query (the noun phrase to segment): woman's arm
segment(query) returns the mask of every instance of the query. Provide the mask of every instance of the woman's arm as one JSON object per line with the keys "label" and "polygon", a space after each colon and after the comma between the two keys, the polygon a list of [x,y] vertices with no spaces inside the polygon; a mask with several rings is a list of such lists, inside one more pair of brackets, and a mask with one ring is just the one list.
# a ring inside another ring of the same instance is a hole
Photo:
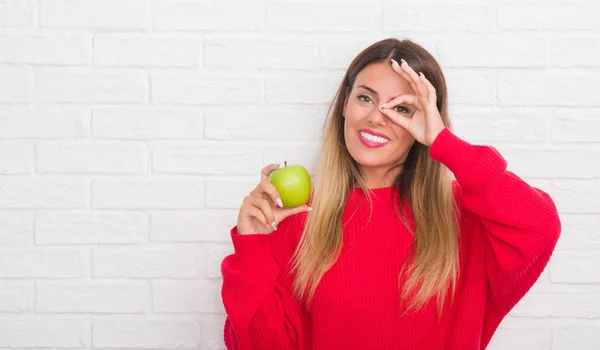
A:
{"label": "woman's arm", "polygon": [[291,291],[292,279],[289,273],[289,262],[294,248],[291,237],[299,228],[297,218],[292,217],[282,221],[277,231],[269,235],[261,234],[238,235],[235,227],[231,233],[235,253],[225,258],[222,263],[222,272],[223,280],[222,297],[227,315],[224,331],[224,337],[227,348],[240,350],[253,349],[303,349],[308,335],[308,316],[293,296]]}
{"label": "woman's arm", "polygon": [[497,309],[507,312],[517,303],[538,279],[548,262],[555,247],[561,231],[561,225],[555,204],[548,194],[529,185],[513,173],[506,170],[507,164],[503,157],[492,147],[472,145],[460,139],[446,128],[437,137],[430,150],[431,157],[443,163],[453,172],[460,187],[460,201],[465,210],[475,214],[480,220],[486,236],[486,268],[488,276],[491,302]]}

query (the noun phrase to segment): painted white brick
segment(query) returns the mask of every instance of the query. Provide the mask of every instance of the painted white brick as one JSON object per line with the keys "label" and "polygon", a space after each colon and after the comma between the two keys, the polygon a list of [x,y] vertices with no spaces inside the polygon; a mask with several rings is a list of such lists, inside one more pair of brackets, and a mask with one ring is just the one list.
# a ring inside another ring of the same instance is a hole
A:
{"label": "painted white brick", "polygon": [[149,283],[136,281],[128,282],[117,282],[111,281],[107,283],[97,282],[67,281],[69,282],[36,282],[36,312],[41,313],[103,313],[107,314],[130,313],[144,313],[149,297]]}
{"label": "painted white brick", "polygon": [[545,284],[538,284],[527,294],[511,312],[511,315],[522,317],[529,317],[544,318],[548,317],[595,318],[599,317],[600,313],[600,299],[597,297],[600,292],[600,287],[598,286]]}
{"label": "painted white brick", "polygon": [[264,29],[265,17],[265,7],[262,1],[257,2],[237,1],[232,2],[208,1],[164,0],[158,0],[155,4],[154,12],[155,18],[155,29],[162,30],[205,31],[205,30],[226,31],[234,31],[238,30],[255,31]]}
{"label": "painted white brick", "polygon": [[34,169],[35,149],[31,143],[20,141],[0,141],[0,175],[10,175],[31,173]]}
{"label": "painted white brick", "polygon": [[[271,0],[272,3],[281,4],[304,4],[312,6],[315,4],[318,4],[322,2],[318,0]],[[353,5],[362,4],[362,1],[358,0],[328,0],[326,4],[333,5]],[[376,7],[376,4],[372,4],[375,5]]]}
{"label": "painted white brick", "polygon": [[89,328],[90,326],[88,321],[82,320],[55,318],[50,319],[44,319],[14,320],[0,321],[0,346],[7,348],[84,348],[90,336]]}
{"label": "painted white brick", "polygon": [[259,183],[260,179],[257,174],[256,179],[240,179],[236,178],[228,179],[211,179],[207,180],[206,201],[207,208],[222,209],[239,209],[242,203],[244,197],[248,195]]}
{"label": "painted white brick", "polygon": [[5,0],[0,3],[0,27],[32,27],[34,20],[34,15],[33,0]]}
{"label": "painted white brick", "polygon": [[224,145],[214,143],[210,144],[206,143],[188,142],[175,142],[161,141],[152,144],[152,155],[153,173],[162,174],[191,174],[214,175],[250,175],[255,173],[260,170],[262,152],[263,148],[240,143]]}
{"label": "painted white brick", "polygon": [[540,4],[544,3],[549,4],[588,4],[591,2],[588,0],[498,0],[499,3],[512,4],[519,3],[519,4],[523,3],[530,4]]}
{"label": "painted white brick", "polygon": [[92,128],[93,136],[97,138],[147,139],[194,139],[201,138],[204,130],[204,121],[201,111],[189,108],[169,107],[138,107],[125,106],[121,107],[102,107],[94,108],[92,112]]}
{"label": "painted white brick", "polygon": [[226,348],[224,344],[223,335],[223,327],[225,323],[226,314],[204,314],[200,316],[203,338],[202,341],[202,350],[225,350]]}
{"label": "painted white brick", "polygon": [[190,178],[174,178],[149,177],[144,178],[102,179],[95,179],[92,183],[92,202],[93,208],[102,209],[193,209],[204,207],[204,181]]}
{"label": "painted white brick", "polygon": [[105,29],[128,29],[137,30],[150,29],[152,20],[151,7],[151,2],[142,0],[106,0],[99,2],[92,0],[81,0],[77,1],[63,0],[40,0],[40,26],[54,28],[82,28]]}
{"label": "painted white brick", "polygon": [[383,31],[491,31],[494,29],[496,20],[496,8],[495,4],[466,4],[460,5],[442,4],[438,4],[426,6],[405,6],[401,3],[397,3],[394,7],[383,9]]}
{"label": "painted white brick", "polygon": [[266,69],[271,70],[278,69],[301,70],[316,70],[318,67],[318,56],[317,43],[303,40],[265,39],[215,39],[207,42],[205,63],[207,67],[214,68],[247,69]]}
{"label": "painted white brick", "polygon": [[38,143],[36,147],[37,155],[37,170],[41,173],[78,173],[101,174],[144,174],[147,170],[148,149],[146,143],[123,141],[75,141],[69,140]]}
{"label": "painted white brick", "polygon": [[162,281],[160,280],[152,282],[153,294],[153,311],[160,313],[187,313],[191,312],[210,313],[223,313],[224,309],[222,305],[221,296],[221,292],[222,280],[201,279],[193,281]]}
{"label": "painted white brick", "polygon": [[148,93],[148,80],[145,72],[129,70],[106,70],[77,68],[42,69],[38,74],[38,98],[44,102],[66,102],[71,103],[75,102],[100,103],[127,103],[146,102]]}
{"label": "painted white brick", "polygon": [[0,36],[0,63],[35,64],[62,65],[87,65],[91,60],[91,39],[80,35],[64,35],[6,35]]}
{"label": "painted white brick", "polygon": [[[514,148],[506,149],[499,147],[503,156],[507,159],[511,170],[523,177],[554,178],[596,178],[600,177],[600,153],[596,150],[570,149],[566,150],[538,150],[518,149]],[[570,164],[566,166],[553,167],[550,174],[548,168],[544,167],[544,164]]]}
{"label": "painted white brick", "polygon": [[258,184],[260,168],[270,163],[303,164],[314,176],[326,111],[352,58],[371,44],[387,37],[408,38],[425,47],[441,64],[448,82],[451,116],[456,133],[470,143],[496,146],[508,160],[509,167],[531,184],[550,193],[560,211],[563,230],[554,257],[532,289],[502,323],[489,348],[495,350],[563,350],[600,348],[599,260],[600,238],[600,176],[596,151],[600,146],[600,74],[598,2],[593,0],[426,0],[410,3],[388,0],[366,4],[363,0],[151,0],[0,0],[0,301],[0,350],[67,349],[165,349],[224,350],[223,327],[226,315],[222,305],[220,265],[224,256],[233,252],[229,231],[236,223],[241,200]]}
{"label": "painted white brick", "polygon": [[33,74],[28,70],[24,68],[17,68],[0,66],[0,103],[21,103],[30,101],[33,90]]}
{"label": "painted white brick", "polygon": [[317,75],[283,76],[275,76],[266,79],[266,101],[270,104],[291,104],[295,103],[304,104],[329,104],[334,97],[342,80],[343,76],[321,73]]}
{"label": "painted white brick", "polygon": [[128,348],[139,349],[198,349],[201,343],[201,331],[200,324],[195,321],[179,321],[155,319],[123,318],[111,320],[100,320],[92,322],[93,336],[93,346],[100,349],[107,348],[115,348],[124,349]]}
{"label": "painted white brick", "polygon": [[61,176],[13,176],[9,177],[0,177],[0,191],[3,195],[0,198],[0,209],[31,209],[54,208],[81,208],[85,206],[88,189],[85,181],[81,179]]}
{"label": "painted white brick", "polygon": [[578,252],[556,251],[550,264],[551,280],[554,283],[586,283],[591,284],[596,283],[600,283],[600,257],[597,253],[591,252]]}
{"label": "painted white brick", "polygon": [[181,245],[173,247],[163,246],[149,247],[101,247],[93,249],[93,276],[97,278],[194,278],[198,277],[202,268],[202,257],[204,252],[195,245]]}
{"label": "painted white brick", "polygon": [[562,233],[556,248],[558,250],[589,251],[600,251],[600,215],[575,215],[563,214],[561,215],[562,229]]}
{"label": "painted white brick", "polygon": [[441,64],[446,67],[546,67],[549,61],[550,49],[549,40],[540,35],[504,33],[500,34],[477,34],[467,33],[444,37],[439,43],[438,52]]}
{"label": "painted white brick", "polygon": [[282,168],[287,160],[289,166],[290,165],[298,164],[304,166],[311,175],[315,175],[318,159],[318,155],[321,145],[319,142],[315,142],[308,144],[280,145],[266,148],[263,160],[263,165],[274,163],[280,164]]}
{"label": "painted white brick", "polygon": [[503,321],[494,335],[487,349],[492,350],[504,350],[508,349],[515,350],[549,350],[551,326],[549,323],[538,319],[530,319],[507,317]]}
{"label": "painted white brick", "polygon": [[262,107],[264,106],[247,108],[241,111],[237,108],[233,107],[214,108],[208,111],[206,118],[205,136],[210,139],[223,140],[311,140],[319,139],[322,135],[327,109],[320,106],[287,106]]}
{"label": "painted white brick", "polygon": [[550,4],[546,3],[524,4],[518,4],[518,11],[513,4],[498,4],[498,26],[502,29],[508,29],[512,30],[521,29],[530,29],[538,31],[555,30],[596,30],[600,29],[600,22],[597,21],[597,15],[600,11],[600,7],[596,2],[589,1],[584,4]]}
{"label": "painted white brick", "polygon": [[141,34],[106,34],[94,36],[94,64],[101,66],[134,67],[138,66],[159,67],[193,67],[199,65],[203,41],[197,38],[171,36],[152,36]]}
{"label": "painted white brick", "polygon": [[83,271],[83,256],[80,250],[68,250],[32,248],[24,248],[22,249],[4,249],[0,250],[0,274],[0,278],[75,278],[82,277]]}
{"label": "painted white brick", "polygon": [[383,39],[382,37],[364,37],[358,34],[354,35],[341,37],[337,36],[333,38],[325,38],[319,41],[319,53],[320,67],[330,69],[347,69],[354,58],[356,56],[363,50],[378,40]]}
{"label": "painted white brick", "polygon": [[138,212],[92,212],[70,211],[48,211],[37,213],[36,222],[35,242],[39,245],[84,244],[127,244],[144,242],[149,230],[148,218],[146,214]]}
{"label": "painted white brick", "polygon": [[23,211],[16,211],[0,210],[0,246],[16,246],[29,245],[33,243],[34,222],[35,216],[33,212]]}
{"label": "painted white brick", "polygon": [[223,259],[227,256],[234,253],[233,247],[231,243],[224,243],[220,244],[216,243],[205,243],[206,259],[205,265],[206,269],[205,273],[205,277],[209,279],[218,279],[222,277],[221,272],[221,264]]}
{"label": "painted white brick", "polygon": [[600,50],[594,49],[600,46],[600,37],[596,37],[594,38],[580,38],[558,39],[552,43],[552,65],[556,67],[600,67]]}
{"label": "painted white brick", "polygon": [[552,141],[562,142],[585,143],[600,142],[600,115],[597,109],[562,109],[554,113],[555,117],[550,123],[550,133]]}
{"label": "painted white brick", "polygon": [[464,139],[474,144],[493,144],[497,142],[522,144],[529,143],[540,143],[548,140],[548,115],[552,111],[541,108],[509,108],[487,107],[476,107],[460,106],[450,108],[450,116],[455,133]]}
{"label": "painted white brick", "polygon": [[48,106],[38,107],[16,106],[0,106],[0,117],[2,120],[2,128],[0,128],[0,138],[79,138],[84,136],[88,127],[89,109],[75,106]]}
{"label": "painted white brick", "polygon": [[155,242],[231,242],[229,233],[231,229],[237,222],[238,211],[234,210],[205,210],[201,211],[175,211],[153,212],[150,216],[150,240]]}
{"label": "painted white brick", "polygon": [[153,103],[194,105],[216,105],[225,104],[229,105],[250,104],[259,104],[262,99],[262,81],[256,78],[228,75],[219,75],[213,76],[188,72],[184,74],[176,73],[159,73],[151,74],[152,97],[151,98]]}
{"label": "painted white brick", "polygon": [[552,328],[552,350],[569,350],[573,349],[582,350],[596,350],[600,345],[600,322],[597,320],[561,320],[560,324],[555,324]]}
{"label": "painted white brick", "polygon": [[316,3],[309,6],[299,3],[287,4],[276,3],[267,5],[267,29],[278,31],[308,31],[337,32],[361,32],[375,29],[380,22],[380,13],[381,9],[376,6],[348,5],[332,5],[320,3]]}
{"label": "painted white brick", "polygon": [[548,71],[540,72],[536,71],[525,74],[516,72],[512,73],[500,74],[498,78],[498,100],[501,105],[512,106],[516,105],[539,106],[596,106],[600,105],[600,101],[597,97],[600,93],[600,77],[587,75],[578,75],[569,73]]}
{"label": "painted white brick", "polygon": [[553,197],[562,213],[600,213],[600,204],[598,200],[600,197],[600,182],[597,180],[560,180],[554,181],[552,189],[551,189]]}
{"label": "painted white brick", "polygon": [[490,70],[482,71],[453,69],[449,69],[444,72],[446,78],[449,102],[450,106],[459,105],[484,106],[497,105],[497,92],[498,88],[497,79],[497,73]]}
{"label": "painted white brick", "polygon": [[3,281],[0,287],[0,312],[7,313],[21,313],[33,311],[34,299],[34,287],[33,283],[27,282],[9,282]]}

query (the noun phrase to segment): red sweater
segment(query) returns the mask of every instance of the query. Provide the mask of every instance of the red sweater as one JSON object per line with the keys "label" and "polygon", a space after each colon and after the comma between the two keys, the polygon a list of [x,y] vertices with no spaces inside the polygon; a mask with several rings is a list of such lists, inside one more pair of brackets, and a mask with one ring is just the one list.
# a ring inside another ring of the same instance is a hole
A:
{"label": "red sweater", "polygon": [[[293,277],[289,275],[289,261],[301,235],[306,214],[299,214],[285,219],[271,235],[237,235],[235,226],[230,233],[235,252],[222,261],[222,296],[227,317],[224,329],[225,342],[228,349],[246,349],[379,350],[413,350],[419,349],[468,350],[485,349],[501,321],[537,280],[547,264],[559,237],[561,226],[555,205],[546,193],[530,186],[505,168],[507,163],[493,147],[470,145],[446,128],[436,139],[430,150],[430,156],[446,165],[456,177],[455,186],[460,218],[460,275],[453,304],[448,297],[439,324],[435,298],[419,311],[403,316],[399,308],[398,278],[402,264],[410,249],[413,239],[396,215],[392,205],[392,188],[373,189],[373,211],[371,221],[368,201],[360,200],[361,190],[353,189],[349,195],[344,216],[343,249],[337,261],[320,282],[309,310],[305,310],[291,295]],[[352,215],[358,205],[358,213]]]}

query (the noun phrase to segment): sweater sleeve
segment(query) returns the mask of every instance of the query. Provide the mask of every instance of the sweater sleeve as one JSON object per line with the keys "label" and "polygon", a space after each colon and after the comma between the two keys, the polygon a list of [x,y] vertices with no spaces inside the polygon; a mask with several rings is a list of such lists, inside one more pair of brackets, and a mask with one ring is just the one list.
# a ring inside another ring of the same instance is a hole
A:
{"label": "sweater sleeve", "polygon": [[227,316],[224,327],[224,339],[228,350],[296,349],[304,348],[308,318],[305,311],[296,301],[291,292],[292,279],[289,273],[288,265],[292,250],[287,237],[289,226],[288,218],[282,222],[274,233],[267,235],[260,234],[238,235],[236,226],[230,231],[235,253],[227,256],[220,265],[223,279],[222,298]]}
{"label": "sweater sleeve", "polygon": [[489,301],[497,313],[506,314],[528,292],[544,270],[553,252],[561,231],[561,225],[555,204],[548,194],[529,185],[507,169],[507,162],[493,147],[473,145],[459,138],[446,128],[437,137],[430,150],[430,156],[446,165],[453,173],[459,188],[462,207],[479,218],[482,231],[486,233],[484,240],[486,244],[486,267],[489,289]]}

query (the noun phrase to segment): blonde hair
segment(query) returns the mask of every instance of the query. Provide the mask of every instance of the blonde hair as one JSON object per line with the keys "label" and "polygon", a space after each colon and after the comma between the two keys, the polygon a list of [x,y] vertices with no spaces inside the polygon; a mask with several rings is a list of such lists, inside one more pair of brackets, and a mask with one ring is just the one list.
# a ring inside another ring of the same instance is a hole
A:
{"label": "blonde hair", "polygon": [[[408,40],[386,39],[372,45],[361,52],[353,61],[347,71],[330,107],[323,137],[323,143],[318,163],[310,212],[299,244],[293,258],[292,265],[295,276],[293,288],[295,295],[301,300],[306,297],[306,306],[310,305],[318,283],[328,269],[334,264],[342,249],[342,216],[347,198],[353,187],[360,187],[371,204],[371,199],[358,166],[345,146],[343,110],[346,99],[353,87],[357,74],[369,64],[377,62],[389,62],[391,57],[399,62],[402,57],[417,71],[423,72],[437,90],[437,105],[445,126],[450,127],[447,104],[447,91],[444,76],[435,59],[422,47]],[[437,296],[439,316],[449,290],[454,294],[458,273],[458,226],[449,170],[444,165],[430,158],[428,148],[416,141],[408,153],[401,172],[394,181],[394,190],[403,199],[407,199],[415,221],[414,244],[399,276],[406,272],[408,276],[404,285],[399,285],[401,302],[406,306],[405,312],[421,308],[433,296]],[[406,227],[412,231],[403,215],[405,200],[401,200],[396,212]]]}

